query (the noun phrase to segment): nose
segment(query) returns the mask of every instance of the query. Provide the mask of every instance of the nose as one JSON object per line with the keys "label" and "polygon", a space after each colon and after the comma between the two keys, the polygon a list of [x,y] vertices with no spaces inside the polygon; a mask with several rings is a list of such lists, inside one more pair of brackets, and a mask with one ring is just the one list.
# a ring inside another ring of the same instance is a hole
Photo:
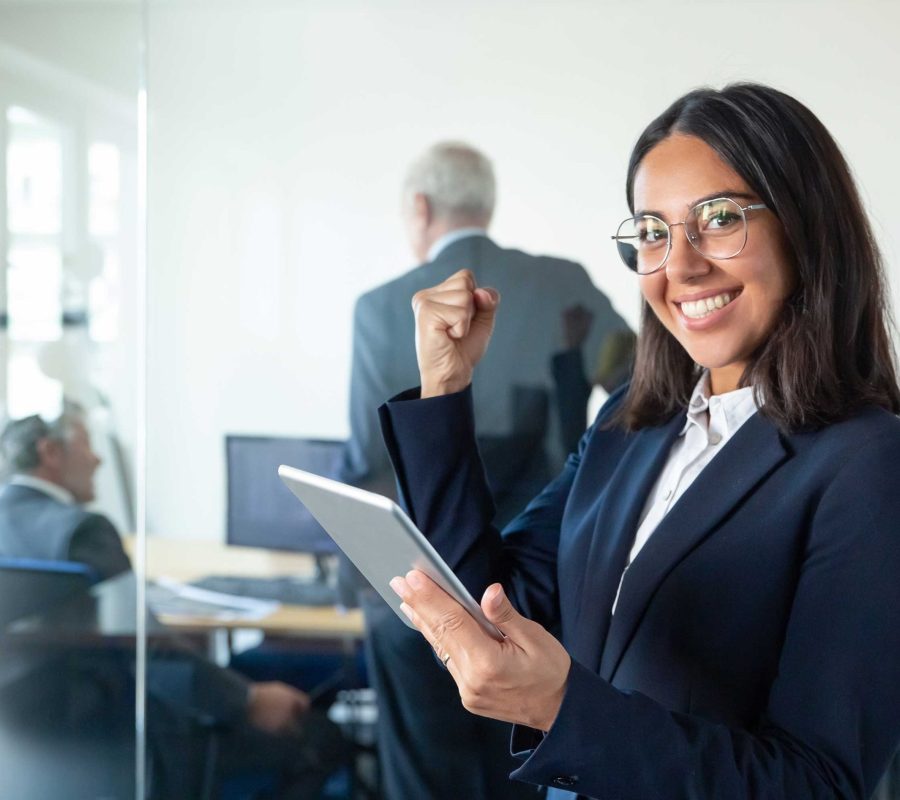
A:
{"label": "nose", "polygon": [[698,252],[688,241],[689,230],[681,223],[681,231],[671,230],[672,237],[671,248],[665,268],[668,279],[673,282],[689,283],[694,279],[704,276],[709,273],[711,266],[709,260]]}

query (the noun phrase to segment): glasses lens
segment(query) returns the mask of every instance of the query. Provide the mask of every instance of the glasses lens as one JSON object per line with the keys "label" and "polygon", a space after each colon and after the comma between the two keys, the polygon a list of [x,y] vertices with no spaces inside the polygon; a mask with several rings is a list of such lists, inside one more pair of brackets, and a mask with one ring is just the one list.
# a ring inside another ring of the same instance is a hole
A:
{"label": "glasses lens", "polygon": [[747,233],[745,217],[740,205],[734,200],[723,198],[701,203],[693,208],[686,221],[688,238],[697,251],[710,258],[729,258],[738,254],[743,249]]}
{"label": "glasses lens", "polygon": [[619,227],[616,237],[616,243],[619,254],[626,266],[640,274],[652,273],[664,263],[668,249],[669,229],[665,222],[654,216],[641,216],[623,221]]}

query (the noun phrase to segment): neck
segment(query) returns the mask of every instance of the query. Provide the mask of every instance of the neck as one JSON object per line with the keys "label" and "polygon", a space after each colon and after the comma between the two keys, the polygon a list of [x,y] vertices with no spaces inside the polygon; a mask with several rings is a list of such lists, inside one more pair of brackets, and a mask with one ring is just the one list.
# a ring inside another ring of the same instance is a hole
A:
{"label": "neck", "polygon": [[746,369],[746,364],[740,363],[718,368],[710,369],[710,395],[717,395],[722,394],[736,390],[741,387],[741,379]]}
{"label": "neck", "polygon": [[33,477],[44,480],[61,488],[66,489],[66,488],[61,481],[57,471],[45,466],[40,466],[25,474],[31,475]]}

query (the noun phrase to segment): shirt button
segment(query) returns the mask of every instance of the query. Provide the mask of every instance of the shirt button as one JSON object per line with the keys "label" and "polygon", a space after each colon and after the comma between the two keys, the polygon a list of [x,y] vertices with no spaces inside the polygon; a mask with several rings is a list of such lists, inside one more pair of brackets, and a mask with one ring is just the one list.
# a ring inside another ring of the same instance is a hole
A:
{"label": "shirt button", "polygon": [[673,493],[673,489],[669,489],[665,492],[664,496],[664,500],[668,500],[672,497]]}
{"label": "shirt button", "polygon": [[720,443],[722,438],[720,434],[714,432],[709,434],[709,438],[708,440],[711,445],[716,445]]}
{"label": "shirt button", "polygon": [[579,779],[577,775],[573,776],[560,776],[555,778],[554,781],[557,785],[566,787],[570,787],[576,784]]}

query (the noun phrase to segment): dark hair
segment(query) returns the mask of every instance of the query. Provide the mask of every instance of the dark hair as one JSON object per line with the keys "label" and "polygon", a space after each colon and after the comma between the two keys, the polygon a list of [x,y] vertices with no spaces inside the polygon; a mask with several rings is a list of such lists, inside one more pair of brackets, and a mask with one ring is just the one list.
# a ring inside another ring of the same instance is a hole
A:
{"label": "dark hair", "polygon": [[[644,130],[633,149],[627,173],[627,201],[632,212],[634,175],[648,151],[675,132],[700,138],[743,178],[781,222],[797,274],[797,288],[786,301],[776,326],[754,355],[740,382],[754,387],[762,412],[784,431],[814,429],[843,418],[864,405],[876,405],[898,414],[900,402],[886,307],[882,260],[848,166],[832,136],[810,110],[788,95],[760,84],[738,83],[719,90],[697,89],[677,100]],[[633,377],[628,391],[613,423],[631,430],[661,424],[687,405],[701,369],[644,302]]]}

